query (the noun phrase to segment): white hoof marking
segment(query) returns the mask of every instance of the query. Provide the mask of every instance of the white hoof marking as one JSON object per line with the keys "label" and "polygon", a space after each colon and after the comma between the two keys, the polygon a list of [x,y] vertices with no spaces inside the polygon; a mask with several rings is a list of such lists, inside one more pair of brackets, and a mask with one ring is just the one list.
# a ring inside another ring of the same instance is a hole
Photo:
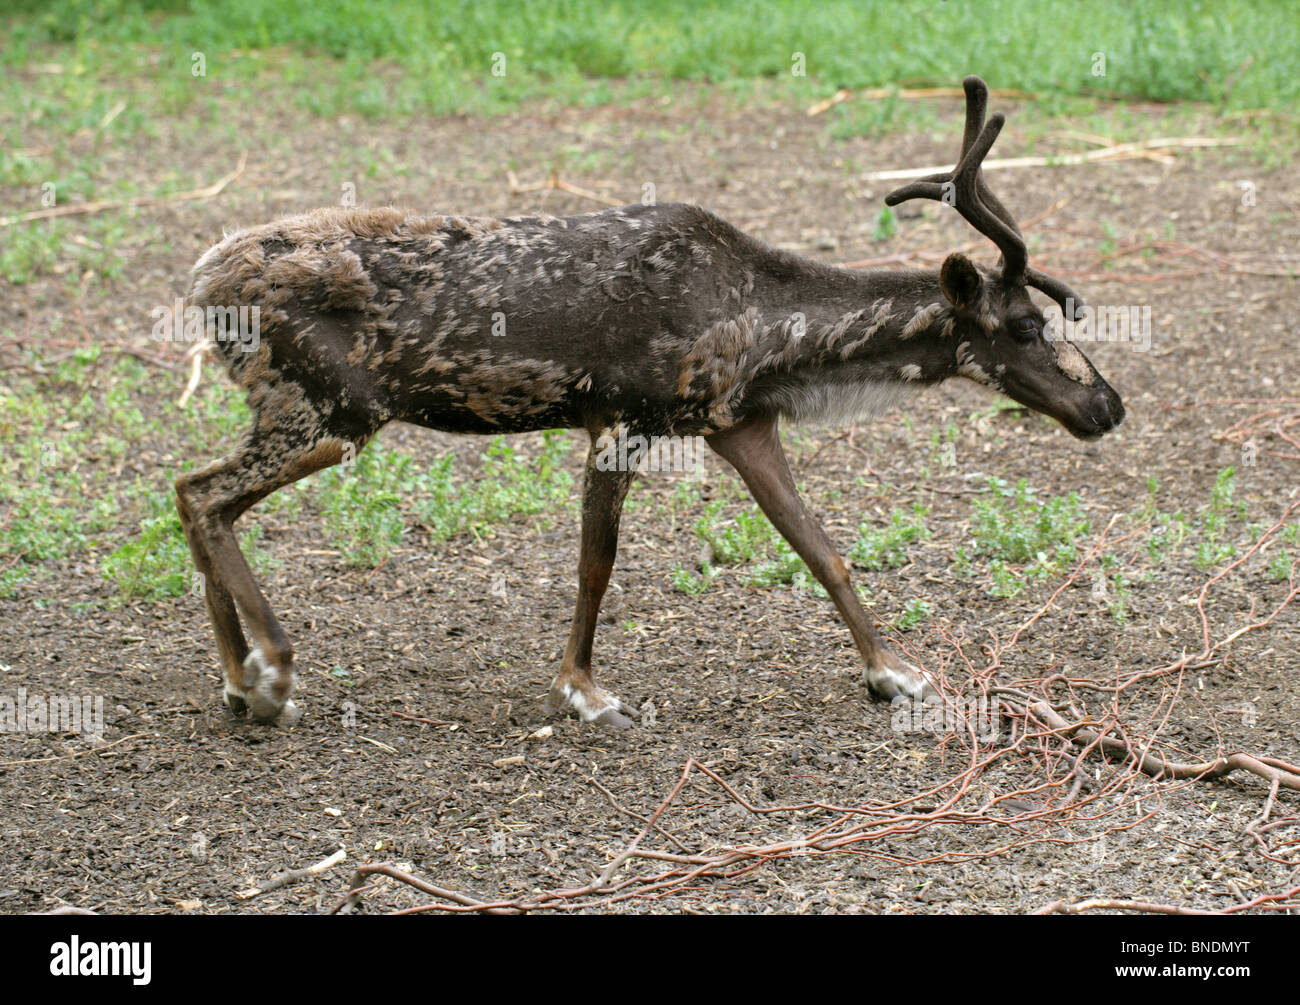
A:
{"label": "white hoof marking", "polygon": [[280,669],[268,663],[259,648],[253,648],[244,662],[246,692],[243,696],[253,717],[264,720],[275,720],[283,718],[290,725],[301,717],[301,713],[287,696],[291,694],[296,681],[292,675],[286,698],[279,698],[277,694],[281,673]]}
{"label": "white hoof marking", "polygon": [[591,699],[580,689],[566,683],[552,688],[553,693],[557,690],[563,701],[575,709],[584,722],[594,722],[603,714],[609,711],[619,712],[625,707],[623,702],[617,698],[599,691],[595,700]]}

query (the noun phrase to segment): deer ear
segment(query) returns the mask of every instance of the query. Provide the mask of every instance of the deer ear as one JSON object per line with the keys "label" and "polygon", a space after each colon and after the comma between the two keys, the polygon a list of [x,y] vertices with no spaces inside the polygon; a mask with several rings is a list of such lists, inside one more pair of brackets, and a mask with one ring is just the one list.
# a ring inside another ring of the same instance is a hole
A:
{"label": "deer ear", "polygon": [[982,278],[973,263],[965,255],[954,253],[944,261],[940,271],[940,287],[947,300],[959,309],[969,309],[978,302],[983,284]]}

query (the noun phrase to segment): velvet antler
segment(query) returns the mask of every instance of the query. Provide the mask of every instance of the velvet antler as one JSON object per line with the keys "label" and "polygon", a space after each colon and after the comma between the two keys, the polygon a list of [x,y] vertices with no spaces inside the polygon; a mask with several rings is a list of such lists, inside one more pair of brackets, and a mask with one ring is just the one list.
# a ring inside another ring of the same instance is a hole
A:
{"label": "velvet antler", "polygon": [[1001,273],[1004,283],[1029,285],[1047,294],[1067,313],[1072,305],[1078,319],[1084,301],[1063,282],[1028,266],[1026,245],[1014,217],[985,183],[981,165],[1005,123],[1005,117],[997,112],[985,123],[988,89],[981,77],[967,76],[963,84],[966,95],[966,115],[961,152],[957,165],[952,171],[929,176],[894,190],[885,197],[886,205],[893,206],[913,198],[929,198],[950,205],[979,232],[992,240],[1001,253]]}

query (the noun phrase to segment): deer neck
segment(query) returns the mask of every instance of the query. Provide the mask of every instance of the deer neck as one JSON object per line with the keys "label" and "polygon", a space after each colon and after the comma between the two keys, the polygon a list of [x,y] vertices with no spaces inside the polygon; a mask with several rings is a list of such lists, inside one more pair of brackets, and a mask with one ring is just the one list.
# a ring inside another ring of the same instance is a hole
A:
{"label": "deer neck", "polygon": [[940,289],[937,271],[912,270],[856,272],[808,263],[802,269],[788,269],[771,283],[756,282],[753,301],[761,312],[765,351],[756,362],[747,398],[752,405],[775,407],[790,418],[812,421],[837,421],[865,417],[887,409],[919,387],[951,377],[957,370],[956,318]]}
{"label": "deer neck", "polygon": [[940,291],[938,270],[855,272],[809,263],[809,267],[773,283],[767,290],[758,285],[753,291],[766,327],[768,354],[759,368],[765,372],[823,382],[878,382],[884,384],[924,384],[950,377],[956,367],[953,340],[957,317]]}

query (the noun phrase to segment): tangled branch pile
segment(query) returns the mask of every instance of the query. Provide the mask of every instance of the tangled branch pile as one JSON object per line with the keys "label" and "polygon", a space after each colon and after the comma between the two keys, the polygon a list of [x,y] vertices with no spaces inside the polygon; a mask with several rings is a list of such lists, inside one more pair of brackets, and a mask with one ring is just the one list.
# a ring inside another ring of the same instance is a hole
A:
{"label": "tangled branch pile", "polygon": [[[703,882],[733,881],[778,859],[856,855],[897,868],[988,860],[1034,844],[1095,845],[1153,819],[1172,794],[1237,772],[1256,776],[1268,785],[1259,814],[1240,835],[1261,858],[1289,869],[1292,883],[1252,898],[1236,889],[1238,903],[1217,911],[1107,898],[1043,904],[1037,913],[1121,910],[1173,914],[1300,911],[1300,815],[1285,793],[1300,791],[1300,765],[1259,753],[1220,751],[1210,759],[1189,757],[1162,736],[1175,711],[1192,696],[1199,676],[1227,660],[1234,643],[1294,615],[1294,603],[1300,592],[1300,556],[1293,560],[1280,597],[1262,612],[1253,599],[1245,621],[1215,629],[1210,614],[1215,593],[1300,517],[1299,497],[1243,553],[1210,576],[1187,600],[1200,624],[1199,649],[1162,665],[1113,672],[1108,678],[1078,676],[1067,667],[1034,676],[1022,675],[1033,659],[1014,659],[1022,640],[1102,554],[1131,536],[1111,537],[1119,517],[1114,518],[1051,596],[1004,643],[995,637],[983,648],[982,666],[970,658],[964,639],[944,635],[951,651],[939,653],[929,668],[944,696],[942,704],[922,711],[958,725],[939,742],[946,759],[962,765],[951,777],[898,800],[846,806],[823,802],[763,806],[728,782],[715,768],[691,757],[670,791],[647,817],[621,805],[610,790],[590,779],[617,811],[639,821],[641,831],[587,884],[492,901],[437,886],[387,862],[363,865],[355,872],[348,895],[333,910],[348,913],[387,877],[433,899],[393,913],[510,913],[605,908],[628,900],[655,901],[697,890]],[[780,819],[788,838],[767,843],[726,845],[694,851],[680,839],[672,820],[702,806],[723,807],[758,820]],[[1297,451],[1273,454],[1300,459],[1300,442],[1288,432],[1300,421],[1294,402],[1265,402],[1270,405],[1221,434],[1234,443],[1268,432]],[[922,847],[915,839],[942,829],[945,840]],[[978,843],[963,838],[975,830],[993,838]]]}

